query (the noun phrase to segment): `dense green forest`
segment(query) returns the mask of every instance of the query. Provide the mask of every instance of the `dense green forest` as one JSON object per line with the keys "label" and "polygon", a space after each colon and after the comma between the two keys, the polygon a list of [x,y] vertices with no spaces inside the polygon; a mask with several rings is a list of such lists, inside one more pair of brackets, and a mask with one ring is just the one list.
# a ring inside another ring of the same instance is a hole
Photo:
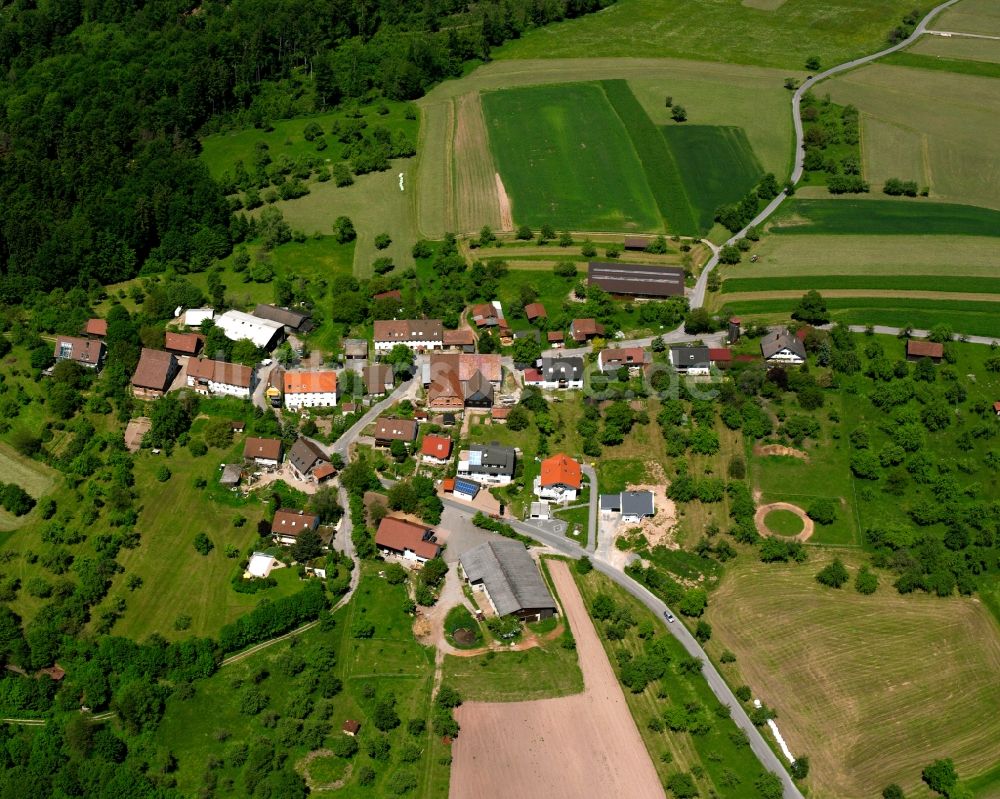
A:
{"label": "dense green forest", "polygon": [[333,0],[131,1],[70,0],[39,3],[21,0],[0,7],[0,63],[7,77],[0,89],[0,186],[6,210],[0,227],[0,303],[15,304],[36,290],[121,281],[142,271],[156,272],[178,263],[206,263],[231,248],[230,209],[221,189],[198,161],[198,134],[225,126],[267,126],[272,119],[372,96],[414,99],[436,82],[459,73],[466,61],[488,58],[491,48],[533,26],[599,9],[606,0],[536,0],[479,5],[461,0],[413,0],[345,3]]}

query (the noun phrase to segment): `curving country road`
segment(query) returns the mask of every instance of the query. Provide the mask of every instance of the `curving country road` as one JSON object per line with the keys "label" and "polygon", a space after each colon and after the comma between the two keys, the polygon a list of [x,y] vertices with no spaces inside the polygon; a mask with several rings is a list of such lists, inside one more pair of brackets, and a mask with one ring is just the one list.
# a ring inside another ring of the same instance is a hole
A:
{"label": "curving country road", "polygon": [[[908,47],[918,38],[925,33],[938,33],[927,29],[928,23],[940,12],[958,2],[958,0],[948,0],[934,8],[917,24],[912,34],[901,42],[870,55],[858,58],[835,66],[807,78],[796,90],[792,98],[792,110],[796,141],[795,162],[789,182],[794,185],[798,183],[804,170],[804,132],[800,109],[802,96],[818,83],[830,76],[844,72],[874,61],[884,56]],[[690,299],[690,307],[695,308],[703,306],[707,287],[708,276],[718,263],[718,249],[712,245],[714,253],[701,272]],[[723,246],[733,244],[745,235],[749,227],[758,226],[768,219],[789,195],[782,191],[745,227],[729,238]]]}

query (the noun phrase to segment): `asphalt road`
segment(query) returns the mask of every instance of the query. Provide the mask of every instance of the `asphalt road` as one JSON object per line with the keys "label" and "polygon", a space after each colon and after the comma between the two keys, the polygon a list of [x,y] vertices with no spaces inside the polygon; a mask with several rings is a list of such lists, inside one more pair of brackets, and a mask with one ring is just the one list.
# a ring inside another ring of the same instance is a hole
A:
{"label": "asphalt road", "polygon": [[592,466],[582,463],[581,468],[583,473],[588,477],[590,486],[588,532],[588,544],[587,549],[591,552],[596,551],[598,542],[597,540],[598,524],[599,499],[600,495],[596,470]]}

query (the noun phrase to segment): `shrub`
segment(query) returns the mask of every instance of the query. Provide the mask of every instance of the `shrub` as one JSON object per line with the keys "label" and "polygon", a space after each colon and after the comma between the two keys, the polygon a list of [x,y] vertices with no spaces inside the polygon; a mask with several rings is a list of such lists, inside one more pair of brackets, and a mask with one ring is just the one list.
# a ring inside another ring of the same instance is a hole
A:
{"label": "shrub", "polygon": [[193,545],[196,551],[200,554],[204,556],[208,555],[214,548],[214,545],[204,532],[200,532],[194,537]]}
{"label": "shrub", "polygon": [[875,592],[878,586],[878,576],[866,565],[861,567],[856,577],[855,584],[855,590],[864,595],[869,595]]}
{"label": "shrub", "polygon": [[155,476],[157,480],[161,482],[165,482],[169,480],[171,476],[171,473],[169,469],[166,465],[160,465],[156,471]]}
{"label": "shrub", "polygon": [[816,580],[824,585],[835,588],[841,588],[848,581],[849,576],[846,568],[841,560],[838,558],[817,573]]}
{"label": "shrub", "polygon": [[816,522],[823,525],[828,525],[833,523],[836,519],[836,504],[833,499],[825,498],[818,498],[811,503],[807,511],[807,515]]}

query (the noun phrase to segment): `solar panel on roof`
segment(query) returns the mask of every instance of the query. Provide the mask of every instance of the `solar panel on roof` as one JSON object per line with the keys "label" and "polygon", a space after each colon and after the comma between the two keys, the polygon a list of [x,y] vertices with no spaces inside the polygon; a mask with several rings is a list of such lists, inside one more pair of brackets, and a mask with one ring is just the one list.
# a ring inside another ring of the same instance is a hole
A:
{"label": "solar panel on roof", "polygon": [[482,465],[482,460],[483,452],[480,450],[470,450],[469,455],[469,464],[473,466],[478,466]]}
{"label": "solar panel on roof", "polygon": [[455,486],[455,491],[457,492],[474,496],[479,492],[479,485],[472,481],[460,479],[456,479]]}

